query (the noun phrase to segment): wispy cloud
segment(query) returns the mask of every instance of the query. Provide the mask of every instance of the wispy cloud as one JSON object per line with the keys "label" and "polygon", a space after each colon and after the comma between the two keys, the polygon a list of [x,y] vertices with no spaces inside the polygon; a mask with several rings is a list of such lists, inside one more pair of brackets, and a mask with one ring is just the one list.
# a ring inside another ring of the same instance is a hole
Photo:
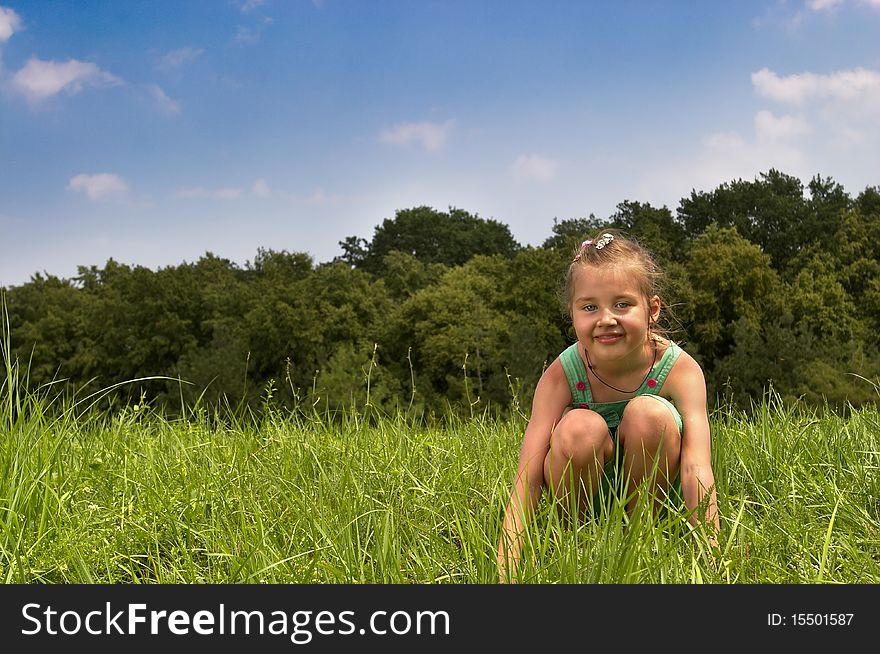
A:
{"label": "wispy cloud", "polygon": [[198,58],[204,53],[203,49],[187,46],[169,52],[161,56],[156,64],[156,68],[161,71],[169,71],[180,67]]}
{"label": "wispy cloud", "polygon": [[266,4],[267,0],[244,0],[239,4],[239,8],[242,13],[249,13],[262,6]]}
{"label": "wispy cloud", "polygon": [[13,77],[13,86],[32,103],[39,103],[63,91],[72,95],[78,93],[85,87],[103,87],[123,84],[121,79],[101,69],[93,63],[80,61],[72,59],[66,62],[46,61],[32,57]]}
{"label": "wispy cloud", "polygon": [[762,14],[754,18],[752,22],[757,29],[771,25],[781,25],[789,31],[798,31],[806,24],[814,20],[823,20],[834,17],[853,8],[866,7],[870,9],[880,9],[880,0],[803,0],[797,3],[790,3],[785,0],[777,0],[777,2],[766,2]]}
{"label": "wispy cloud", "polygon": [[810,133],[810,127],[806,118],[798,115],[785,115],[777,117],[771,111],[763,110],[757,113],[755,117],[755,128],[756,138],[761,141],[793,140]]}
{"label": "wispy cloud", "polygon": [[259,22],[252,26],[247,26],[239,25],[236,34],[234,38],[234,42],[241,45],[249,45],[259,42],[265,28],[273,22],[272,17],[263,17]]}
{"label": "wispy cloud", "polygon": [[252,193],[256,196],[262,198],[268,198],[272,196],[272,190],[268,184],[265,180],[261,178],[256,180],[252,186]]}
{"label": "wispy cloud", "polygon": [[335,204],[340,201],[340,197],[334,194],[327,192],[324,188],[319,186],[313,189],[313,191],[303,199],[308,204],[322,206]]}
{"label": "wispy cloud", "polygon": [[0,6],[0,43],[6,42],[15,32],[21,29],[22,22],[20,17],[14,10]]}
{"label": "wispy cloud", "polygon": [[[817,12],[829,11],[838,9],[848,2],[848,0],[806,0],[806,7],[811,10]],[[853,4],[872,7],[880,9],[880,0],[854,0]]]}
{"label": "wispy cloud", "polygon": [[259,32],[249,27],[242,26],[238,26],[236,34],[234,38],[235,42],[241,44],[249,44],[256,43],[259,39]]}
{"label": "wispy cloud", "polygon": [[100,173],[98,174],[80,174],[73,177],[68,182],[67,189],[76,192],[83,193],[91,200],[102,200],[126,196],[128,189],[128,185],[119,175],[110,173]]}
{"label": "wispy cloud", "polygon": [[395,145],[406,146],[415,145],[430,153],[435,153],[445,148],[456,123],[452,120],[448,120],[443,123],[437,123],[433,122],[407,123],[400,124],[382,131],[380,138],[383,142]]}
{"label": "wispy cloud", "polygon": [[844,0],[807,0],[807,7],[814,11],[825,11],[835,9],[841,6],[844,2]]}
{"label": "wispy cloud", "polygon": [[214,189],[207,189],[200,186],[198,187],[186,188],[178,190],[175,194],[175,198],[188,199],[234,200],[240,198],[243,192],[241,188],[229,187]]}
{"label": "wispy cloud", "polygon": [[516,158],[510,167],[510,172],[514,177],[546,184],[555,180],[557,175],[558,167],[558,162],[537,154],[523,154]]}
{"label": "wispy cloud", "polygon": [[147,88],[159,111],[166,116],[174,116],[180,114],[181,108],[179,103],[168,96],[158,84],[150,84]]}

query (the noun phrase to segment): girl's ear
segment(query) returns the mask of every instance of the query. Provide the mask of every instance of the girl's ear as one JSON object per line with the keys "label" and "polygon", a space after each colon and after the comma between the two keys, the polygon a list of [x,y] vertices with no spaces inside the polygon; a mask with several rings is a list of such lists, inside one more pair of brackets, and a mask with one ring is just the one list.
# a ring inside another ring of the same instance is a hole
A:
{"label": "girl's ear", "polygon": [[649,299],[649,322],[654,323],[658,321],[661,309],[661,302],[659,296],[655,295]]}

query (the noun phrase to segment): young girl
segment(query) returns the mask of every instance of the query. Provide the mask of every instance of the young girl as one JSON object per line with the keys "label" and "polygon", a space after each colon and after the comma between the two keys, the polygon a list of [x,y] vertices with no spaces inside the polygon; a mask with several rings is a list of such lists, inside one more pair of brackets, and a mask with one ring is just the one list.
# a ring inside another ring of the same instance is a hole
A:
{"label": "young girl", "polygon": [[[659,274],[650,254],[618,233],[606,232],[581,244],[566,274],[565,295],[577,340],[546,369],[536,387],[531,416],[523,438],[517,470],[497,551],[501,582],[515,580],[525,523],[531,516],[545,486],[572,511],[584,512],[598,489],[607,464],[621,460],[629,483],[629,511],[637,502],[636,492],[649,491],[660,497],[677,479],[693,524],[704,521],[719,530],[714,477],[712,469],[705,380],[699,364],[679,346],[656,333],[662,303],[655,290]],[[650,478],[653,488],[639,488],[644,477]]]}

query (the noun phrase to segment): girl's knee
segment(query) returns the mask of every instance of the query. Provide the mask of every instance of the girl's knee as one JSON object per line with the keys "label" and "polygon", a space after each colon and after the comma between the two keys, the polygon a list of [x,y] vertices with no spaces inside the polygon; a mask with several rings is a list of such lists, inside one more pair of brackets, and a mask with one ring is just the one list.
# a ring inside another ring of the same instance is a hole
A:
{"label": "girl's knee", "polygon": [[627,449],[634,445],[639,447],[646,446],[653,450],[662,442],[668,444],[675,444],[680,442],[680,433],[674,417],[667,407],[661,402],[648,396],[639,396],[630,401],[625,408],[619,428],[618,435],[622,446]]}
{"label": "girl's knee", "polygon": [[556,426],[551,436],[550,447],[551,453],[566,460],[571,460],[581,464],[596,459],[603,461],[608,459],[613,453],[613,444],[610,438],[607,424],[599,414],[591,410],[585,409],[575,409],[568,412]]}

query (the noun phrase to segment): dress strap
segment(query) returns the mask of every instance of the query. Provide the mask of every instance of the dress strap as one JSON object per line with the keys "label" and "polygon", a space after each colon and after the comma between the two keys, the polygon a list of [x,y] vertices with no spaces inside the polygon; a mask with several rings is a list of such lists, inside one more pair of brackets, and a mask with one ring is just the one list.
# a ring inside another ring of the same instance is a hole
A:
{"label": "dress strap", "polygon": [[590,387],[588,381],[586,368],[579,354],[579,343],[575,342],[561,353],[559,358],[564,370],[571,392],[573,406],[577,407],[582,404],[587,405],[592,404],[592,399]]}
{"label": "dress strap", "polygon": [[659,394],[665,380],[683,350],[675,343],[670,341],[668,346],[661,359],[654,367],[651,378],[646,381],[643,391],[646,394]]}

